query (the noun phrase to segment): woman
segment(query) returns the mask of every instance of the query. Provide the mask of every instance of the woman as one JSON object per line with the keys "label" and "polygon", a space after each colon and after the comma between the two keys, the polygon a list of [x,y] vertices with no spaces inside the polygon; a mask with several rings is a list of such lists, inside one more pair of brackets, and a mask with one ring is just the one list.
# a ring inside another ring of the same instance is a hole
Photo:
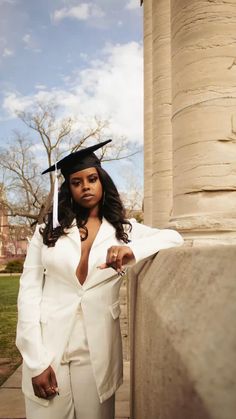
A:
{"label": "woman", "polygon": [[122,350],[119,317],[120,312],[119,299],[119,291],[125,268],[165,248],[181,245],[184,241],[177,231],[166,229],[154,229],[125,219],[125,211],[116,188],[110,176],[101,168],[101,163],[93,152],[107,143],[107,141],[71,154],[43,173],[60,168],[65,180],[60,189],[57,216],[57,204],[48,215],[43,226],[38,226],[30,243],[21,279],[18,300],[18,308],[17,345],[23,357],[23,374],[22,387],[25,395],[27,419],[114,419],[115,392],[122,382]]}

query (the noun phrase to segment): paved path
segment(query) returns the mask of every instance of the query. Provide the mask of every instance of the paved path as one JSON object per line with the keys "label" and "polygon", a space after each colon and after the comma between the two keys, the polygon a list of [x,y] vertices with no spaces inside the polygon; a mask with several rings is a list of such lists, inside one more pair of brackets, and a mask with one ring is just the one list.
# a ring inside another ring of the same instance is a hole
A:
{"label": "paved path", "polygon": [[[0,389],[0,419],[25,419],[24,401],[20,386],[21,384],[21,367],[19,367],[12,375],[2,386]],[[125,360],[124,365],[124,383],[119,389],[116,394],[116,412],[115,419],[129,419],[129,362]]]}

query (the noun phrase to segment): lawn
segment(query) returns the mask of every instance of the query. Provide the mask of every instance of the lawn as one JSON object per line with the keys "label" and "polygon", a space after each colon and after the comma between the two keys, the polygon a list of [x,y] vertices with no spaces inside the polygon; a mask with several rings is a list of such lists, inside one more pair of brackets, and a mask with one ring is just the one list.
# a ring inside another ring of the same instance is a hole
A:
{"label": "lawn", "polygon": [[0,279],[0,386],[6,379],[15,369],[21,362],[21,357],[15,345],[15,337],[17,317],[17,308],[16,303],[19,284],[19,275],[14,275],[10,276],[1,276]]}

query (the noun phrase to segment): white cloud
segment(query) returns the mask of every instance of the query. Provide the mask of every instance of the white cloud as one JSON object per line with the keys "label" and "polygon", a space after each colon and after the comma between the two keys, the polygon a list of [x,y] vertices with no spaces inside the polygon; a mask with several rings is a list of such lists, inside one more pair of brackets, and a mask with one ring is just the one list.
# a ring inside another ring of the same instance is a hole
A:
{"label": "white cloud", "polygon": [[28,108],[32,103],[32,98],[30,97],[24,97],[17,92],[10,92],[5,94],[5,98],[3,102],[3,109],[8,113],[9,117],[15,118],[16,116],[16,112],[18,111],[22,111]]}
{"label": "white cloud", "polygon": [[25,44],[28,45],[30,44],[31,40],[31,35],[29,34],[25,34],[22,39]]}
{"label": "white cloud", "polygon": [[14,55],[14,51],[8,48],[4,48],[2,55],[4,57],[9,57]]}
{"label": "white cloud", "polygon": [[81,4],[71,7],[66,7],[59,9],[55,10],[52,16],[51,15],[52,20],[56,23],[66,18],[68,18],[80,20],[87,20],[91,18],[99,18],[104,16],[104,13],[100,7],[91,3],[81,3]]}
{"label": "white cloud", "polygon": [[31,34],[27,33],[22,37],[23,44],[24,42],[25,46],[25,49],[30,50],[34,52],[38,53],[42,52],[41,51],[40,47],[39,49],[36,43],[33,39]]}
{"label": "white cloud", "polygon": [[81,52],[80,55],[81,59],[85,60],[86,62],[88,59],[88,54],[83,52]]}
{"label": "white cloud", "polygon": [[140,8],[140,1],[138,0],[129,0],[125,7],[125,9],[132,10]]}
{"label": "white cloud", "polygon": [[40,90],[45,90],[46,89],[46,85],[42,84],[38,83],[40,84],[36,84],[35,87],[35,89]]}
{"label": "white cloud", "polygon": [[142,78],[143,74],[142,61],[142,46],[134,41],[123,45],[107,45],[102,54],[100,60],[88,61],[87,68],[71,75],[66,80],[66,85],[64,89],[55,88],[50,90],[41,90],[30,96],[23,96],[18,93],[10,93],[6,94],[3,107],[6,112],[13,117],[16,109],[24,110],[31,107],[38,101],[53,101],[64,107],[64,112],[79,119],[81,127],[82,121],[87,121],[96,115],[101,118],[110,120],[110,134],[123,135],[132,141],[141,141],[143,133],[143,91]]}
{"label": "white cloud", "polygon": [[10,57],[14,55],[14,53],[13,49],[9,48],[7,45],[7,39],[4,37],[0,37],[0,63],[2,58],[6,58]]}

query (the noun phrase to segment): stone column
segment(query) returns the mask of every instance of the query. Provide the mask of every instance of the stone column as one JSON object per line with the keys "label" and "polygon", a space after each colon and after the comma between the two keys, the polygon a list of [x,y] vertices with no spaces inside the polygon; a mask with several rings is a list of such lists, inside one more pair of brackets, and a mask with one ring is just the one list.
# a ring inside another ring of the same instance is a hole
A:
{"label": "stone column", "polygon": [[144,9],[144,104],[145,102],[144,111],[144,222],[148,225],[152,225],[152,168],[153,152],[152,148],[153,128],[153,87],[152,64],[152,0],[145,0]]}
{"label": "stone column", "polygon": [[144,66],[145,112],[144,116],[145,120],[145,140],[144,144],[145,162],[144,186],[145,192],[145,223],[159,227],[165,227],[169,220],[172,208],[172,140],[171,117],[171,70],[170,37],[170,0],[145,0],[144,5]]}
{"label": "stone column", "polygon": [[170,0],[153,0],[153,37],[153,170],[153,226],[164,228],[169,221],[172,209],[173,202],[172,193],[172,137],[171,114],[171,53],[170,42],[171,38],[170,29]]}
{"label": "stone column", "polygon": [[173,141],[173,212],[170,225],[185,233],[199,243],[203,240],[210,241],[223,240],[227,243],[236,241],[236,118],[236,43],[235,39],[236,17],[236,1],[228,0],[171,0],[172,73],[172,119]]}

